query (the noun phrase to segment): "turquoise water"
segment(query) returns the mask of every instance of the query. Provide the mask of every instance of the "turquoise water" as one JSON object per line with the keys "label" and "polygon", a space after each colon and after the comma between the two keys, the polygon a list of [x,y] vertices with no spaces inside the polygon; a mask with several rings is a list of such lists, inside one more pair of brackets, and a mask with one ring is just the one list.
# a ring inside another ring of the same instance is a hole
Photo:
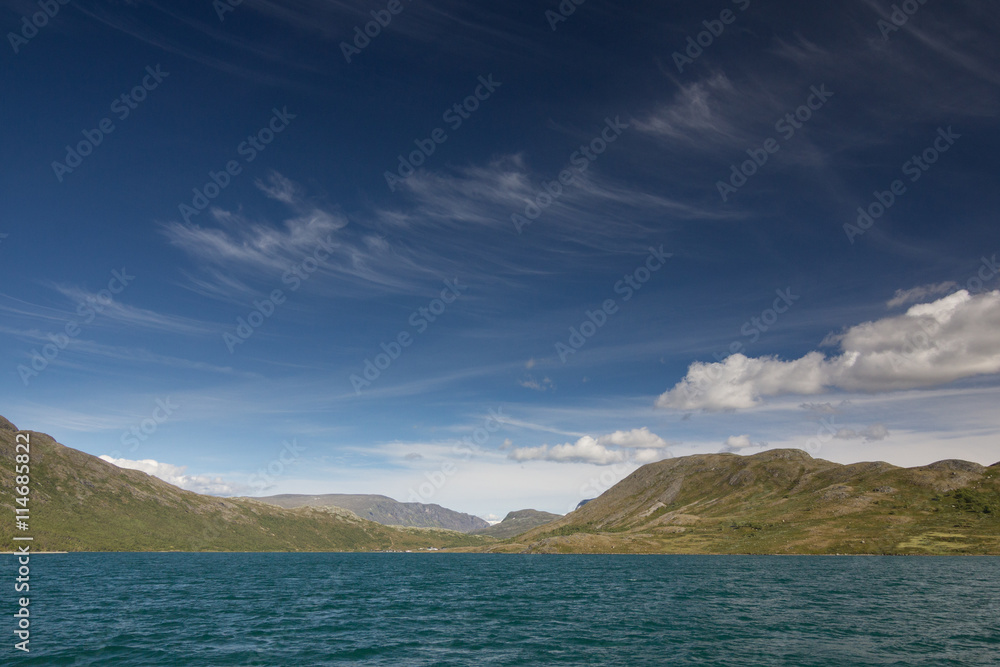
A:
{"label": "turquoise water", "polygon": [[[1000,665],[1000,558],[859,557],[539,556],[450,554],[66,554],[31,558],[31,654],[13,650],[14,585],[1,585],[5,645],[0,648],[0,665],[270,665],[286,667],[304,665],[794,665]],[[10,583],[16,578],[14,558],[5,555],[2,571]]]}

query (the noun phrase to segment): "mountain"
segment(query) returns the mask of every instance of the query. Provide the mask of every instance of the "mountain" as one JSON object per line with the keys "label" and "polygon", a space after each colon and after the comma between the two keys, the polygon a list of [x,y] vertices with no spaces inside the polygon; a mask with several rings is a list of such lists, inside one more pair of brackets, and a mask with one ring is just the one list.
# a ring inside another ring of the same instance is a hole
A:
{"label": "mountain", "polygon": [[732,454],[697,455],[665,460],[643,466],[597,498],[569,514],[498,545],[480,548],[487,551],[552,553],[595,552],[624,553],[734,553],[823,554],[850,553],[901,554],[1000,554],[1000,463],[987,467],[966,461],[946,460],[920,467],[900,468],[881,461],[844,465],[813,458],[803,451],[784,449],[743,456]]}
{"label": "mountain", "polygon": [[348,494],[303,495],[297,494],[284,494],[257,498],[259,501],[285,508],[312,507],[334,507],[348,510],[360,517],[383,525],[412,527],[439,528],[469,533],[489,526],[488,522],[478,517],[448,509],[435,504],[403,503],[382,495]]}
{"label": "mountain", "polygon": [[55,442],[48,434],[26,431],[30,441],[28,531],[19,531],[14,524],[16,475],[15,448],[18,428],[0,416],[0,512],[9,519],[0,522],[0,542],[10,548],[14,534],[33,537],[32,551],[343,551],[400,550],[480,544],[490,538],[470,536],[451,531],[421,528],[392,528],[360,518],[348,511],[331,508],[285,509],[251,499],[213,497],[185,491],[143,472],[118,468],[98,458]]}
{"label": "mountain", "polygon": [[42,432],[20,432],[30,437],[28,531],[18,531],[14,523],[16,488],[22,485],[17,471],[16,427],[0,416],[0,508],[11,520],[0,522],[0,541],[11,546],[13,535],[33,537],[32,551],[340,551],[411,550],[429,547],[484,551],[544,553],[757,553],[1000,554],[1000,463],[987,467],[965,461],[947,460],[916,468],[900,468],[881,461],[843,465],[813,458],[800,450],[772,450],[746,457],[733,454],[695,455],[646,464],[594,500],[563,517],[527,510],[512,513],[499,525],[518,532],[527,522],[549,520],[498,544],[489,534],[472,535],[432,528],[392,527],[369,521],[340,506],[285,508],[248,498],[218,498],[185,491],[139,471],[121,469],[91,455],[61,445]]}
{"label": "mountain", "polygon": [[477,535],[485,535],[500,539],[510,538],[560,518],[562,515],[530,509],[509,512],[502,522],[473,532]]}

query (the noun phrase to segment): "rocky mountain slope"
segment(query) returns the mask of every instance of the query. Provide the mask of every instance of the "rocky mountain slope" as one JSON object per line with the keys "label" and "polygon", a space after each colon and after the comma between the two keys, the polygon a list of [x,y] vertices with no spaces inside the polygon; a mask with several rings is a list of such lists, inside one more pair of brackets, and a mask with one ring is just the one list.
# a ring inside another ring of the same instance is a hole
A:
{"label": "rocky mountain slope", "polygon": [[438,528],[467,533],[488,527],[489,523],[478,517],[448,509],[436,504],[410,503],[402,503],[386,496],[361,494],[334,494],[314,495],[284,494],[257,498],[259,501],[285,508],[312,507],[334,507],[348,510],[362,518],[385,525],[413,527]]}

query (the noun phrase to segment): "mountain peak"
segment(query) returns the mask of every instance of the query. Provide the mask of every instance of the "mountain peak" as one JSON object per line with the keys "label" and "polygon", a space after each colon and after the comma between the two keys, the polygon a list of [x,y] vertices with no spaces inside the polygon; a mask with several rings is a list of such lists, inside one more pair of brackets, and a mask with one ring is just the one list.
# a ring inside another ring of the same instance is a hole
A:
{"label": "mountain peak", "polygon": [[773,449],[767,450],[751,455],[751,458],[758,460],[792,460],[810,461],[814,458],[805,451],[800,449],[784,448],[785,449]]}

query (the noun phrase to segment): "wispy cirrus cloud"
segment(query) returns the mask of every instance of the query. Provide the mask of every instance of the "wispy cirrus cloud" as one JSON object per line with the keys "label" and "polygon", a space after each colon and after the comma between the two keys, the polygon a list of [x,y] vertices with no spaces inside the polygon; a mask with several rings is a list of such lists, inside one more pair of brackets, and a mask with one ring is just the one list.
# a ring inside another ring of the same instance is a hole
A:
{"label": "wispy cirrus cloud", "polygon": [[888,308],[893,308],[911,303],[922,301],[929,297],[946,293],[952,290],[958,286],[953,280],[939,283],[920,286],[904,290],[897,290],[894,295],[886,304]]}
{"label": "wispy cirrus cloud", "polygon": [[70,302],[65,306],[44,305],[10,297],[6,295],[0,295],[0,311],[6,314],[7,326],[1,328],[4,333],[27,339],[40,339],[55,330],[61,330],[69,323],[73,322],[83,329],[98,328],[134,329],[192,336],[218,333],[218,325],[198,319],[155,311],[126,303],[120,297],[111,294],[108,290],[94,291],[85,287],[50,283],[51,288]]}
{"label": "wispy cirrus cloud", "polygon": [[[66,342],[71,355],[62,355],[48,361],[49,365],[70,368],[94,374],[111,375],[134,374],[135,365],[153,365],[167,368],[235,376],[245,378],[259,378],[257,373],[240,371],[230,366],[223,366],[203,361],[154,352],[142,347],[105,344],[87,337],[79,337]],[[52,343],[53,330],[23,329],[0,325],[0,334],[11,336],[38,346]],[[22,350],[22,358],[29,361],[32,357],[33,350]]]}
{"label": "wispy cirrus cloud", "polygon": [[[769,172],[781,165],[807,167],[802,176],[822,181],[825,190],[836,190],[845,169],[871,166],[870,148],[894,143],[906,129],[924,124],[976,122],[995,116],[1000,105],[993,91],[998,77],[994,66],[1000,51],[993,36],[1000,25],[997,13],[974,2],[957,2],[946,12],[926,6],[888,40],[884,40],[877,23],[897,6],[870,0],[838,4],[833,18],[829,9],[815,8],[797,15],[798,30],[790,34],[773,34],[770,45],[762,49],[746,49],[746,57],[729,62],[724,71],[700,63],[679,76],[665,65],[664,74],[671,80],[673,92],[647,101],[635,113],[638,131],[671,148],[676,164],[695,165],[706,158],[721,161],[722,172],[748,148],[758,148],[767,137],[779,138],[774,122],[803,103],[811,85],[825,85],[832,91],[831,110],[817,111],[806,127],[781,144]],[[847,99],[866,106],[866,123],[830,122],[840,111],[833,108]],[[748,21],[767,21],[769,10],[759,7],[746,15]],[[826,30],[822,39],[803,37],[816,34],[808,29],[822,25]],[[701,169],[691,169],[694,185],[706,178]],[[890,102],[902,99],[908,102],[899,109]],[[929,89],[937,90],[937,95],[922,94]]]}
{"label": "wispy cirrus cloud", "polygon": [[273,171],[267,179],[257,180],[256,185],[267,198],[285,204],[293,214],[278,224],[252,218],[245,213],[213,208],[210,213],[216,226],[203,226],[189,222],[173,221],[163,225],[163,232],[170,243],[200,262],[202,275],[187,272],[191,280],[190,287],[203,295],[226,300],[238,299],[259,293],[254,285],[262,282],[290,281],[306,260],[317,264],[309,270],[353,286],[392,292],[412,293],[432,279],[437,279],[439,272],[429,268],[421,256],[405,248],[397,249],[376,233],[358,226],[351,230],[346,216],[330,207],[310,200],[297,184]]}
{"label": "wispy cirrus cloud", "polygon": [[805,410],[814,415],[822,415],[839,414],[842,410],[850,405],[849,401],[842,401],[836,405],[829,402],[819,403],[801,403],[798,407]]}
{"label": "wispy cirrus cloud", "polygon": [[[967,25],[947,15],[936,15],[923,23],[919,19],[906,21],[903,26],[896,26],[891,17],[898,11],[896,6],[886,6],[871,0],[864,0],[865,4],[884,21],[899,29],[887,31],[888,39],[882,38],[883,47],[895,38],[907,35],[913,36],[920,45],[931,50],[946,61],[994,85],[1000,82],[1000,78],[991,63],[996,58],[997,48],[995,40],[983,40],[973,39],[969,32]],[[956,15],[971,14],[981,30],[988,34],[994,34],[1000,26],[1000,21],[994,12],[986,11],[978,3],[967,1],[956,3],[960,8]],[[883,36],[880,28],[879,37]]]}
{"label": "wispy cirrus cloud", "polygon": [[255,373],[237,370],[230,366],[225,366],[153,352],[139,347],[133,347],[109,345],[81,339],[74,343],[74,354],[121,362],[128,364],[130,368],[137,364],[157,365],[170,368],[206,372],[225,375],[230,375],[246,378],[256,378],[261,377]]}
{"label": "wispy cirrus cloud", "polygon": [[302,256],[313,251],[319,241],[326,241],[332,245],[340,241],[332,236],[348,224],[346,218],[317,207],[308,206],[292,183],[276,172],[266,181],[257,181],[258,187],[267,197],[288,204],[298,214],[283,221],[281,226],[251,220],[245,215],[215,208],[211,212],[218,227],[202,227],[193,223],[175,221],[165,224],[163,231],[170,243],[211,266],[253,274],[261,271],[284,272],[292,261],[301,261]]}
{"label": "wispy cirrus cloud", "polygon": [[[544,256],[548,272],[576,271],[579,258],[612,252],[644,252],[651,234],[664,233],[664,226],[681,221],[734,219],[732,212],[669,197],[605,175],[599,161],[580,172],[570,159],[575,150],[570,143],[566,155],[567,161],[561,168],[540,172],[532,168],[525,153],[508,154],[483,164],[474,164],[438,170],[419,170],[396,187],[403,203],[393,207],[384,206],[373,213],[375,221],[386,229],[410,234],[417,230],[435,233],[434,254],[443,258],[461,254],[491,266],[495,275],[516,276],[541,273],[538,260]],[[523,233],[534,241],[519,244],[514,252],[508,245],[520,239],[511,217],[515,214],[523,216],[526,208],[542,195],[552,202]],[[567,168],[575,175],[569,185],[558,184],[558,175]],[[555,244],[561,249],[557,256],[546,250]],[[544,184],[560,192],[551,198]],[[458,232],[446,236],[440,233],[444,229]]]}
{"label": "wispy cirrus cloud", "polygon": [[661,103],[652,111],[635,121],[636,127],[640,132],[662,139],[704,149],[714,144],[746,143],[746,133],[726,111],[727,107],[743,96],[743,92],[723,73],[714,73],[704,79],[682,85],[670,101]]}
{"label": "wispy cirrus cloud", "polygon": [[[445,171],[420,170],[399,185],[411,199],[415,209],[408,217],[381,210],[380,215],[388,222],[395,221],[448,223],[454,225],[472,223],[511,229],[510,214],[521,210],[543,190],[543,182],[556,181],[559,173],[540,173],[530,167],[525,153],[515,153],[496,158],[485,164],[468,165]],[[569,186],[561,186],[563,193],[557,197],[556,205],[544,212],[546,221],[565,222],[570,216],[579,224],[601,216],[592,209],[596,205],[619,205],[651,215],[672,214],[682,218],[715,219],[730,217],[723,213],[651,193],[619,182],[601,174],[596,162],[585,171],[576,170],[574,180]],[[574,151],[571,147],[567,152],[568,160]],[[571,168],[573,163],[568,161],[564,168]]]}
{"label": "wispy cirrus cloud", "polygon": [[[257,84],[309,89],[322,95],[329,88],[316,83],[316,75],[344,77],[338,44],[354,40],[353,29],[372,20],[371,7],[342,0],[261,0],[239,3],[218,2],[189,13],[173,5],[152,0],[134,1],[130,12],[119,12],[105,3],[83,3],[78,9],[85,17],[167,53]],[[429,46],[468,58],[492,54],[493,59],[527,59],[540,56],[543,50],[538,38],[545,36],[547,25],[539,20],[534,37],[526,33],[524,22],[500,8],[472,6],[459,0],[443,0],[432,5],[411,8],[393,18],[391,29],[398,49],[425,49]],[[246,37],[228,28],[235,16],[267,26],[267,37]],[[307,54],[314,49],[337,54],[337,59],[307,57],[287,46],[286,40],[295,40]]]}
{"label": "wispy cirrus cloud", "polygon": [[[260,83],[278,85],[288,83],[288,70],[319,71],[317,67],[303,60],[290,60],[282,49],[270,46],[259,40],[241,39],[225,29],[224,23],[219,21],[214,7],[197,17],[180,13],[172,6],[149,0],[144,0],[127,13],[117,12],[105,3],[78,6],[78,10],[89,19],[163,51],[224,73]],[[193,42],[172,36],[163,29],[166,24],[182,28],[181,34],[196,33],[202,38]],[[228,51],[229,57],[219,57],[219,48]],[[272,71],[273,66],[281,66],[283,73]],[[206,48],[206,43],[216,45],[216,49]]]}
{"label": "wispy cirrus cloud", "polygon": [[94,324],[101,325],[113,323],[131,327],[177,334],[193,335],[216,334],[219,326],[183,316],[165,314],[127,304],[113,298],[108,300],[107,295],[77,287],[63,286],[56,286],[57,291],[77,305],[72,317],[79,318],[81,309],[89,320],[92,312]]}

